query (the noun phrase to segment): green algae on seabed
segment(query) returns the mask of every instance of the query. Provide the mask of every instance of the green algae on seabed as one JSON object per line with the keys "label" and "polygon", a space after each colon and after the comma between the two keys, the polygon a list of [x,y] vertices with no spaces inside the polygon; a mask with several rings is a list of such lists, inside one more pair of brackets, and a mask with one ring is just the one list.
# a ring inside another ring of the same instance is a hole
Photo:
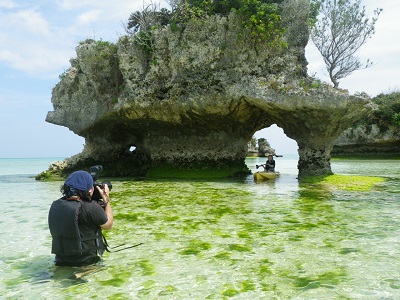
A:
{"label": "green algae on seabed", "polygon": [[223,296],[232,297],[237,295],[238,293],[239,295],[239,291],[235,289],[234,285],[232,284],[226,284],[223,286],[224,290],[223,289],[222,294]]}
{"label": "green algae on seabed", "polygon": [[[145,244],[140,251],[132,251],[129,256],[132,263],[121,263],[124,267],[132,270],[131,280],[124,273],[119,281],[111,281],[112,276],[105,274],[94,276],[100,280],[101,286],[119,289],[131,289],[140,299],[178,298],[187,292],[187,283],[198,291],[189,291],[196,295],[203,294],[200,289],[208,292],[201,298],[210,299],[227,299],[231,297],[249,298],[259,295],[273,300],[274,295],[287,296],[279,284],[283,284],[296,293],[317,293],[332,289],[332,294],[347,278],[352,279],[351,274],[346,267],[337,266],[337,256],[350,259],[353,254],[363,253],[363,249],[356,245],[336,242],[337,236],[320,237],[334,228],[343,233],[342,227],[331,227],[331,221],[335,219],[335,225],[340,225],[340,221],[331,207],[334,203],[314,198],[308,191],[320,190],[317,184],[301,190],[296,199],[292,201],[272,196],[269,190],[263,190],[260,196],[255,197],[250,188],[254,187],[261,193],[259,186],[243,187],[220,181],[182,181],[158,180],[135,182],[116,182],[113,207],[118,224],[110,234],[110,242],[120,244],[112,238],[132,243],[132,239],[145,239]],[[304,263],[304,259],[317,261],[318,269]],[[322,253],[321,257],[307,254]],[[110,268],[107,272],[118,277]],[[173,274],[173,270],[179,270],[179,275]],[[298,263],[297,270],[291,267]],[[196,267],[201,265],[204,270]]]}
{"label": "green algae on seabed", "polygon": [[103,278],[98,280],[98,283],[103,286],[109,286],[120,287],[126,284],[132,276],[133,271],[129,270],[127,270],[123,267],[111,267],[113,268],[108,268],[108,272],[109,274],[107,279],[103,279]]}
{"label": "green algae on seabed", "polygon": [[340,284],[344,280],[346,280],[347,276],[347,272],[342,268],[337,268],[336,270],[324,272],[324,273],[312,276],[301,276],[297,277],[293,276],[287,276],[293,280],[293,285],[298,288],[305,290],[311,289],[315,289],[320,287],[331,288]]}
{"label": "green algae on seabed", "polygon": [[173,165],[166,164],[153,167],[148,173],[147,175],[149,178],[180,179],[218,179],[231,177],[237,175],[247,175],[252,173],[247,167],[234,166],[218,167],[209,168],[202,166],[200,166],[194,169],[186,169],[177,167]]}
{"label": "green algae on seabed", "polygon": [[369,191],[379,184],[385,182],[385,178],[374,176],[363,176],[349,175],[345,175],[333,174],[335,175],[321,176],[313,176],[307,177],[301,180],[301,184],[308,183],[319,185],[326,189],[330,190],[334,190],[359,191]]}
{"label": "green algae on seabed", "polygon": [[202,251],[208,250],[211,248],[211,244],[210,243],[204,242],[197,240],[191,240],[186,248],[180,252],[183,255],[197,255]]}

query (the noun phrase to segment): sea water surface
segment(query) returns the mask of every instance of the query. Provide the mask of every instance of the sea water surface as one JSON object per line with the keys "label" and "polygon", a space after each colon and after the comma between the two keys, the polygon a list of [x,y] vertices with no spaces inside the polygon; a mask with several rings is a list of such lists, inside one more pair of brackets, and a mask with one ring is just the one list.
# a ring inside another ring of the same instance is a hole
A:
{"label": "sea water surface", "polygon": [[[1,207],[0,230],[0,299],[386,299],[400,299],[400,162],[393,160],[348,160],[332,161],[332,169],[337,174],[382,176],[388,180],[369,191],[324,190],[309,184],[299,184],[297,178],[297,156],[285,155],[276,159],[281,176],[275,181],[255,183],[251,176],[243,180],[153,180],[112,182],[111,200],[115,216],[114,227],[105,234],[110,246],[143,244],[136,247],[104,255],[101,264],[93,269],[61,267],[54,266],[47,220],[48,211],[52,202],[60,197],[61,182],[37,182],[33,176],[46,169],[56,158],[24,159],[0,159],[0,199]],[[247,163],[254,173],[257,165],[265,161],[260,158],[248,158]]]}

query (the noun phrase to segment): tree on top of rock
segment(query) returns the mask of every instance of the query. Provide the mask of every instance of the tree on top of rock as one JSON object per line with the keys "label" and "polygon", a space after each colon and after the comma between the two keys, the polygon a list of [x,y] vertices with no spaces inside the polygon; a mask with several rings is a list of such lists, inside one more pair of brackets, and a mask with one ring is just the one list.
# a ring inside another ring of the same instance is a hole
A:
{"label": "tree on top of rock", "polygon": [[361,0],[321,0],[323,1],[314,0],[314,3],[320,4],[319,16],[316,23],[312,29],[311,34],[312,40],[324,59],[329,76],[335,88],[339,87],[339,80],[346,77],[356,70],[363,69],[370,67],[373,63],[368,59],[364,65],[356,55],[359,50],[375,32],[375,25],[382,9],[375,9],[374,14],[372,18],[368,18],[365,11],[365,6],[361,6]]}

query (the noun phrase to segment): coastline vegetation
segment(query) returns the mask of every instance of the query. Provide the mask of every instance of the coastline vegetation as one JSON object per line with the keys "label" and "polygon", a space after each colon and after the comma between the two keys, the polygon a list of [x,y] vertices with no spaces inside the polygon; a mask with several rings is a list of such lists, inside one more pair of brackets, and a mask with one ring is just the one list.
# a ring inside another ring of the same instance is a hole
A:
{"label": "coastline vegetation", "polygon": [[371,112],[361,119],[352,126],[354,128],[361,125],[366,126],[376,124],[383,131],[387,130],[388,128],[393,126],[400,127],[400,91],[395,91],[388,93],[381,93],[375,97],[371,98],[371,102],[373,103],[375,107]]}
{"label": "coastline vegetation", "polygon": [[152,32],[156,29],[170,25],[171,30],[184,30],[186,24],[190,22],[206,20],[209,16],[217,15],[226,16],[233,12],[239,17],[243,30],[241,37],[254,45],[261,43],[271,47],[287,47],[286,42],[282,39],[285,29],[282,23],[282,10],[279,4],[284,0],[245,0],[223,1],[197,0],[175,0],[170,3],[171,10],[164,8],[160,9],[157,5],[151,4],[146,7],[141,11],[137,11],[131,14],[125,27],[126,32],[135,37],[135,42],[140,45],[146,50],[151,52],[152,46]]}

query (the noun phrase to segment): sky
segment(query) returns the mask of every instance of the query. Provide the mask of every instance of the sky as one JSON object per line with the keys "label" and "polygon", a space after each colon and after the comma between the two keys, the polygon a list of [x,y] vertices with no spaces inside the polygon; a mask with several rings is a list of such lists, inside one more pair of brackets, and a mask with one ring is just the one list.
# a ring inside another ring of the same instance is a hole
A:
{"label": "sky", "polygon": [[[75,49],[79,42],[89,38],[99,40],[114,42],[125,33],[123,25],[128,20],[130,13],[142,9],[151,1],[133,0],[52,0],[0,0],[0,125],[2,139],[0,150],[0,158],[58,157],[64,158],[81,153],[85,140],[65,127],[45,122],[47,112],[53,110],[51,99],[51,91],[59,81],[59,75],[70,67],[69,59],[76,56]],[[348,89],[351,94],[362,91],[372,96],[393,91],[400,90],[400,42],[398,38],[400,31],[400,23],[397,14],[400,10],[400,0],[363,0],[370,16],[377,6],[383,9],[376,26],[376,33],[361,49],[359,55],[363,62],[368,58],[375,63],[373,67],[355,72],[340,82],[340,88]],[[297,143],[286,137],[282,129],[272,126],[255,133],[256,138],[264,137],[279,154],[297,153]],[[309,63],[308,73],[324,81],[329,82],[322,59],[313,45],[310,42],[306,49],[306,56]],[[165,2],[152,2],[166,6]]]}

